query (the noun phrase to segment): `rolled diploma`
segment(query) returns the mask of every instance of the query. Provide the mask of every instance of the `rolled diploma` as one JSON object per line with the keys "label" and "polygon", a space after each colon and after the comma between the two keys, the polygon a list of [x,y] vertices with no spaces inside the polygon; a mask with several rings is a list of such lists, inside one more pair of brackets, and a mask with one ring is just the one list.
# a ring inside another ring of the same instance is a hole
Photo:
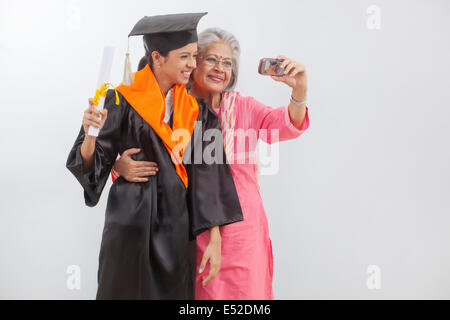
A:
{"label": "rolled diploma", "polygon": [[[109,46],[105,46],[104,48],[102,60],[100,69],[99,74],[97,89],[99,89],[105,83],[109,82],[110,75],[112,67],[112,64],[114,55],[115,47]],[[99,133],[99,129],[91,126],[89,128],[88,135],[97,137]],[[101,97],[99,104],[94,107],[99,111],[104,108],[105,98]]]}

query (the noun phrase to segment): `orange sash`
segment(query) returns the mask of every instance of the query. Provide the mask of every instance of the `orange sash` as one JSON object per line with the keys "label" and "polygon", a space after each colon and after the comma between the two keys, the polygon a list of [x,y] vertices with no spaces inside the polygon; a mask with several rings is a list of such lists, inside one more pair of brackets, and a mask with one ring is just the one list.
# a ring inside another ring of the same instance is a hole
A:
{"label": "orange sash", "polygon": [[[186,171],[182,162],[184,151],[190,141],[199,112],[199,107],[196,99],[188,94],[184,85],[175,85],[173,89],[173,130],[164,122],[165,112],[165,97],[159,86],[153,73],[148,65],[143,69],[134,74],[134,82],[129,86],[122,84],[116,88],[143,119],[149,124],[162,140],[171,157],[176,169],[176,171],[186,187],[188,186],[188,179]],[[176,132],[179,134],[172,136],[172,133],[179,129],[184,129]]]}

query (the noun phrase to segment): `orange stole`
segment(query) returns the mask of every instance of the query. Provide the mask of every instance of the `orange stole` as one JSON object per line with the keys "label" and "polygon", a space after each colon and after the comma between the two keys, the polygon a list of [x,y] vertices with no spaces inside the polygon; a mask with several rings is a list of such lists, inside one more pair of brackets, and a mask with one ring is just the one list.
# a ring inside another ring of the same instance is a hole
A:
{"label": "orange stole", "polygon": [[[136,111],[153,129],[162,140],[171,157],[176,169],[177,173],[187,188],[188,184],[188,179],[185,167],[182,162],[184,151],[189,143],[193,133],[195,122],[197,119],[199,111],[199,107],[196,99],[188,94],[184,85],[175,85],[173,89],[173,130],[164,122],[165,112],[165,98],[149,65],[134,74],[134,82],[129,86],[122,84],[116,88]],[[180,137],[172,141],[172,133],[179,129],[184,129],[184,131],[180,131]]]}

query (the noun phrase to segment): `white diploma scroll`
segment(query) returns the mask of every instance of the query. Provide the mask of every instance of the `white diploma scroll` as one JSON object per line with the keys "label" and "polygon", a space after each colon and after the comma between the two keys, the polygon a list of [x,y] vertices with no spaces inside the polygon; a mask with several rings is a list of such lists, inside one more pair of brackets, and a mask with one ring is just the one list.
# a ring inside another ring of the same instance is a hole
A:
{"label": "white diploma scroll", "polygon": [[[104,48],[102,60],[99,75],[97,87],[98,90],[105,83],[109,82],[110,75],[112,67],[113,59],[114,55],[115,47],[109,46],[105,46]],[[88,135],[97,137],[99,133],[99,129],[91,126],[89,128]],[[101,96],[99,104],[94,107],[99,111],[104,108],[105,98]]]}

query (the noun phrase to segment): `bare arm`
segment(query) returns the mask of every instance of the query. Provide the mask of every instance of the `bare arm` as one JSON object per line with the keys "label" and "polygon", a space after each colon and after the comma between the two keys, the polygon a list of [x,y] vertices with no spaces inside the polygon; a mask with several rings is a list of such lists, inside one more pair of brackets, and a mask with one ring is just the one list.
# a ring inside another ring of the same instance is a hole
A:
{"label": "bare arm", "polygon": [[84,140],[81,146],[81,154],[83,161],[83,165],[84,173],[91,171],[93,164],[93,157],[95,146],[96,137],[94,137],[86,135]]}
{"label": "bare arm", "polygon": [[92,99],[89,100],[90,107],[85,110],[83,120],[83,126],[85,134],[84,140],[81,146],[81,154],[83,161],[83,168],[84,172],[88,172],[92,169],[93,163],[93,157],[95,149],[96,137],[90,136],[88,134],[89,127],[92,126],[97,128],[102,129],[107,118],[107,108],[100,111],[97,110],[92,102]]}
{"label": "bare arm", "polygon": [[[290,102],[289,106],[288,106],[290,118],[292,123],[296,128],[300,129],[305,119],[306,111],[306,105],[299,106],[292,102]],[[306,100],[306,90],[302,88],[297,89],[295,87],[292,92],[292,97],[296,100],[302,102]]]}

